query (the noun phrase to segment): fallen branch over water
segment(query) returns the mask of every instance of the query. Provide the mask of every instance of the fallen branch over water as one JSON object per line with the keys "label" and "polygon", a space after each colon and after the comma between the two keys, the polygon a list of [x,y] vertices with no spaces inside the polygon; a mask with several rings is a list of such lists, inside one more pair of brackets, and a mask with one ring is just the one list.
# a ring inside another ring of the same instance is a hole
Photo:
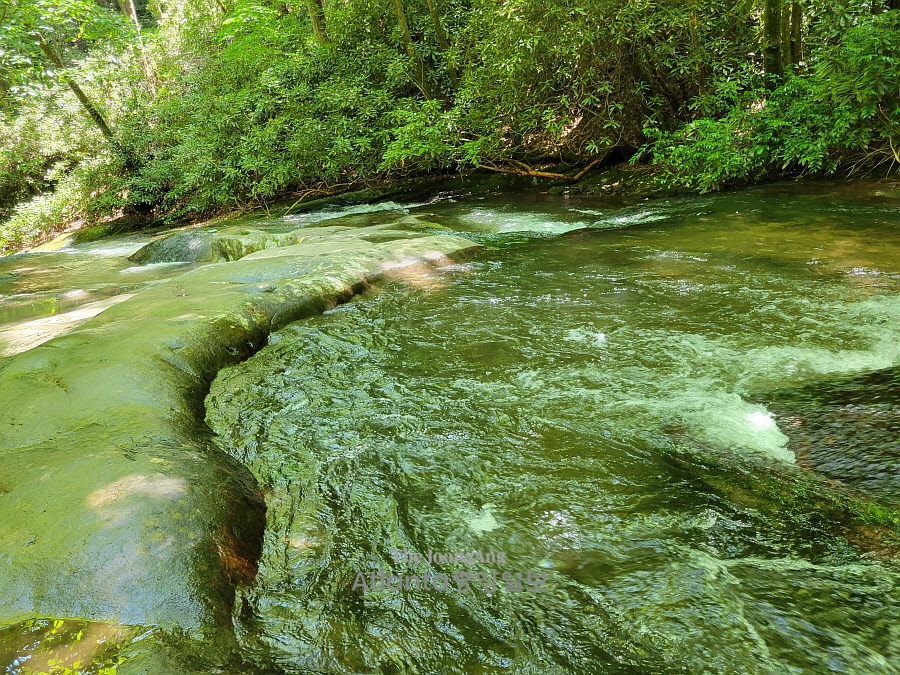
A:
{"label": "fallen branch over water", "polygon": [[574,176],[570,176],[559,173],[536,170],[525,164],[516,160],[507,160],[516,168],[505,168],[486,164],[479,167],[492,171],[518,175],[538,177],[577,182],[604,159],[605,156],[595,159]]}
{"label": "fallen branch over water", "polygon": [[333,196],[342,193],[356,184],[351,182],[331,186],[323,188],[315,188],[307,190],[301,193],[299,197],[281,216],[286,216],[299,204],[307,198],[317,194],[323,197]]}

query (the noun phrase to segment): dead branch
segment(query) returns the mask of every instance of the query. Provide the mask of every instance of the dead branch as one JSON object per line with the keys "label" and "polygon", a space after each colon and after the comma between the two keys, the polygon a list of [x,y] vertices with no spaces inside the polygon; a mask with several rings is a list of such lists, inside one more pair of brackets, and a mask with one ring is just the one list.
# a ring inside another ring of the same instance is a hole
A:
{"label": "dead branch", "polygon": [[295,207],[307,198],[315,194],[320,194],[326,197],[340,194],[346,188],[352,187],[355,183],[351,182],[330,186],[323,188],[315,188],[307,190],[301,193],[299,197],[282,215],[285,216],[289,214]]}
{"label": "dead branch", "polygon": [[506,168],[485,164],[479,167],[492,171],[517,175],[546,178],[558,180],[564,180],[572,182],[577,182],[602,161],[605,157],[605,155],[592,161],[574,176],[570,176],[560,173],[548,172],[536,170],[525,164],[516,160],[506,160],[516,168]]}
{"label": "dead branch", "polygon": [[572,182],[577,182],[587,174],[591,170],[601,162],[605,158],[605,154],[603,158],[598,158],[591,162],[572,178]]}

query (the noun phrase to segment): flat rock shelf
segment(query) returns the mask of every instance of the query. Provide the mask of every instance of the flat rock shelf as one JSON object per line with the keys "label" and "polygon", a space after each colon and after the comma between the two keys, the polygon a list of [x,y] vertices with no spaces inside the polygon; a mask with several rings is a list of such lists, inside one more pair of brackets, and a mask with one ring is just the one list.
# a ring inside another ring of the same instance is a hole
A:
{"label": "flat rock shelf", "polygon": [[281,239],[287,246],[262,238],[255,252],[251,233],[243,234],[241,259],[202,266],[147,288],[67,333],[21,354],[0,361],[0,523],[0,624],[42,616],[74,617],[113,624],[168,625],[201,632],[229,624],[234,585],[252,577],[263,524],[263,503],[252,476],[213,448],[203,421],[203,398],[220,368],[241,361],[262,347],[271,331],[344,302],[378,279],[395,274],[422,275],[480,247],[471,241],[453,236],[430,236],[381,226],[306,228],[301,235]]}

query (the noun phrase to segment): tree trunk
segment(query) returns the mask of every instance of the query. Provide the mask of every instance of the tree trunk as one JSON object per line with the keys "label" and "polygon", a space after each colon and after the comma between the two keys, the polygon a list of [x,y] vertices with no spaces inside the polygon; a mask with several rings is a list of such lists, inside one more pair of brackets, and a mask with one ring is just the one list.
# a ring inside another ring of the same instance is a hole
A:
{"label": "tree trunk", "polygon": [[699,96],[705,96],[707,92],[707,71],[705,63],[701,53],[699,34],[699,4],[698,0],[692,0],[689,11],[689,29],[691,42],[691,46],[694,56]]}
{"label": "tree trunk", "polygon": [[791,62],[797,71],[802,57],[802,33],[803,11],[801,4],[798,2],[793,2],[791,6],[791,22],[790,45],[790,52]]}
{"label": "tree trunk", "polygon": [[782,78],[784,74],[781,39],[781,8],[782,0],[765,0],[763,16],[763,44],[764,66],[766,76],[766,85],[769,90],[774,89],[777,85],[777,81]]}
{"label": "tree trunk", "polygon": [[436,4],[436,0],[427,0],[429,10],[435,29],[437,40],[440,47],[443,51],[447,51],[450,47],[448,39],[443,29],[440,19]]}
{"label": "tree trunk", "polygon": [[[427,0],[429,10],[435,30],[436,37],[441,51],[447,56],[449,55],[450,47],[449,41],[445,32],[444,32],[436,4],[436,0]],[[447,64],[447,72],[455,89],[458,87],[458,74],[456,69],[453,65]]]}
{"label": "tree trunk", "polygon": [[408,25],[402,0],[393,0],[398,22],[408,54],[411,58],[415,58],[415,52],[411,36]]}
{"label": "tree trunk", "polygon": [[138,36],[140,36],[142,28],[138,17],[136,8],[133,0],[121,0],[121,7],[122,13],[126,15],[135,25]]}
{"label": "tree trunk", "polygon": [[431,99],[432,96],[425,79],[424,65],[416,52],[411,36],[407,21],[403,4],[403,0],[393,0],[399,26],[401,31],[408,55],[413,63],[415,84],[417,85],[426,99]]}
{"label": "tree trunk", "polygon": [[790,38],[791,32],[791,20],[792,16],[790,6],[785,6],[783,1],[781,8],[781,48],[783,69],[788,70],[791,64]]}
{"label": "tree trunk", "polygon": [[[84,92],[76,82],[69,77],[65,76],[66,83],[79,101],[94,123],[104,136],[109,140],[113,140],[113,134],[103,117]],[[51,46],[41,34],[37,35],[40,48],[54,66],[62,71],[65,67],[61,60]]]}
{"label": "tree trunk", "polygon": [[0,74],[0,109],[4,115],[8,112],[9,106],[8,98],[10,91],[9,86],[1,71]]}
{"label": "tree trunk", "polygon": [[138,15],[134,0],[120,0],[120,9],[125,16],[132,21],[135,27],[137,36],[138,48],[140,52],[140,64],[147,83],[153,93],[154,97],[156,96],[155,76],[148,60],[146,50],[142,36],[142,27]]}
{"label": "tree trunk", "polygon": [[327,41],[327,32],[326,28],[324,8],[321,0],[306,0],[309,15],[316,39],[320,44]]}
{"label": "tree trunk", "polygon": [[887,0],[887,9],[890,10],[900,10],[900,0]]}

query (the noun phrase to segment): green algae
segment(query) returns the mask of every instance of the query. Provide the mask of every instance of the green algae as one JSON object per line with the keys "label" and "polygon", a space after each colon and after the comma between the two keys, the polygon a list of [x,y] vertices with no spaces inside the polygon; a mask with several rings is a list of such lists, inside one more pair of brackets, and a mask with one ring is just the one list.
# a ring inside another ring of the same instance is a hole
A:
{"label": "green algae", "polygon": [[409,216],[383,224],[363,227],[343,224],[313,227],[284,232],[270,231],[238,226],[214,230],[187,230],[170,234],[154,241],[133,254],[129,259],[140,264],[155,264],[169,262],[213,262],[236,261],[256,252],[293,246],[303,243],[325,240],[329,242],[356,240],[381,243],[403,239],[414,239],[420,236],[415,230],[425,231],[447,229],[437,224],[424,222],[414,217]]}
{"label": "green algae", "polygon": [[[267,347],[244,363],[221,371],[207,398],[207,419],[221,448],[250,469],[267,495],[266,527],[257,578],[239,590],[234,616],[243,655],[259,666],[283,672],[378,673],[814,672],[896,673],[900,611],[897,506],[794,463],[791,427],[767,406],[779,392],[900,363],[898,309],[900,244],[888,208],[852,209],[811,199],[757,203],[747,194],[608,214],[491,204],[430,205],[427,217],[448,225],[514,230],[516,209],[524,210],[519,226],[536,232],[571,230],[566,237],[516,237],[515,246],[450,269],[430,284],[391,286],[273,334]],[[359,572],[405,576],[459,571],[454,565],[397,560],[392,551],[473,551],[504,550],[511,571],[545,570],[551,592],[545,595],[486,591],[355,588]],[[596,220],[600,233],[585,229],[587,215]],[[814,232],[796,227],[803,220],[816,223]]]}
{"label": "green algae", "polygon": [[323,231],[310,249],[299,245],[276,255],[201,267],[143,291],[67,334],[0,363],[3,421],[0,427],[0,474],[8,478],[9,488],[0,498],[0,559],[4,568],[0,578],[0,622],[14,622],[37,616],[73,617],[118,623],[162,625],[200,632],[228,626],[233,588],[254,575],[263,507],[253,478],[210,446],[201,411],[208,384],[221,367],[241,361],[261,346],[270,331],[343,302],[377,278],[412,265],[438,265],[476,247],[471,242],[453,237],[415,238],[375,244],[353,236],[331,241]]}

